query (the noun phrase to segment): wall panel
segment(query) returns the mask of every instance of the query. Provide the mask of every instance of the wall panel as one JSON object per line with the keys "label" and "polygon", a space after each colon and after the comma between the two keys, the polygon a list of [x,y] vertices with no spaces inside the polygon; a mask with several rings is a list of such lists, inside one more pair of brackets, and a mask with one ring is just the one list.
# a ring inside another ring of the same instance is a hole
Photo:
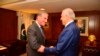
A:
{"label": "wall panel", "polygon": [[[100,37],[99,39],[100,35],[100,32],[99,34],[100,30],[100,24],[99,26],[100,22],[100,11],[76,11],[75,13],[77,18],[78,17],[89,17],[89,24],[88,28],[89,32],[89,35],[94,34],[96,36],[98,44],[100,43]],[[53,26],[51,26],[49,27],[53,29],[50,29],[49,40],[47,36],[47,39],[50,43],[51,41],[52,43],[52,44],[57,42],[58,37],[64,27],[65,26],[62,26],[60,19],[61,16],[59,15],[62,13],[50,13],[49,18],[49,20],[52,20],[48,22]],[[81,36],[80,42],[81,40],[80,44],[83,45],[84,43],[88,38],[87,37],[89,36]],[[48,28],[47,32],[49,30]],[[98,46],[100,46],[99,44]]]}
{"label": "wall panel", "polygon": [[17,39],[17,19],[16,12],[14,11],[9,10],[0,8],[0,44],[4,43],[5,42],[9,42],[9,44],[12,40],[13,41]]}

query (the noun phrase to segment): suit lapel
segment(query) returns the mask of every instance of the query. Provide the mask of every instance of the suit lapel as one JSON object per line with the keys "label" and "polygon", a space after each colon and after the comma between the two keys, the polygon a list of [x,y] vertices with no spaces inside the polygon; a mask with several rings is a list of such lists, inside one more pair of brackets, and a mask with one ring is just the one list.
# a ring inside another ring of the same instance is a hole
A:
{"label": "suit lapel", "polygon": [[34,24],[36,30],[37,30],[39,34],[45,38],[45,36],[42,30],[42,33],[41,30],[39,27],[36,23],[35,21]]}
{"label": "suit lapel", "polygon": [[71,22],[69,25],[64,28],[59,37],[63,34],[66,30],[67,29],[71,27],[71,24],[74,24],[74,22]]}

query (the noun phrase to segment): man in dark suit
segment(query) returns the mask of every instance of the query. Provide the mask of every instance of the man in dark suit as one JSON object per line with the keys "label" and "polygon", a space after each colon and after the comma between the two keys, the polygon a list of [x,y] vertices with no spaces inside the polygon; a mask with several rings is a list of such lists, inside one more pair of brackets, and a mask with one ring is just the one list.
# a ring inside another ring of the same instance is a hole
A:
{"label": "man in dark suit", "polygon": [[44,51],[42,48],[40,52],[45,52],[45,53],[47,56],[51,53],[56,55],[57,56],[78,56],[78,46],[80,38],[80,31],[74,22],[75,16],[75,15],[72,9],[68,8],[67,8],[63,10],[61,15],[61,19],[59,19],[63,22],[62,23],[65,27],[59,36],[59,38],[56,46],[55,47],[51,47],[47,48],[48,47],[44,48]]}
{"label": "man in dark suit", "polygon": [[44,12],[46,11],[42,11],[38,13],[36,17],[36,20],[32,23],[31,27],[30,25],[27,31],[27,35],[28,39],[27,42],[28,40],[27,48],[27,52],[28,56],[43,56],[43,54],[36,51],[41,50],[40,46],[41,47],[44,48],[44,46],[41,46],[45,44],[45,37],[43,32],[42,31],[41,25],[42,26],[44,26],[46,24],[48,17],[48,13]]}

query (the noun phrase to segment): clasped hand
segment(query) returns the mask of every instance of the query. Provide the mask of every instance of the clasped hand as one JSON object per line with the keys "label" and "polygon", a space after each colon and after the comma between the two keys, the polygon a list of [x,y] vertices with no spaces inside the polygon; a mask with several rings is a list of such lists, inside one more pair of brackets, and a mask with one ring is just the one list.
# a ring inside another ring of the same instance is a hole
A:
{"label": "clasped hand", "polygon": [[[45,46],[41,45],[38,49],[37,51],[41,53],[44,53]],[[53,46],[51,46],[48,48],[53,48]]]}

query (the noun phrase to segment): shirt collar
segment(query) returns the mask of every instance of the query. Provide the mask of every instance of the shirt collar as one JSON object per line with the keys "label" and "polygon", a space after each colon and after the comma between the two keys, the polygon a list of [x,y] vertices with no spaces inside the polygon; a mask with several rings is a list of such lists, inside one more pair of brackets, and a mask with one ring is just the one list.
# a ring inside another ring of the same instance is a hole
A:
{"label": "shirt collar", "polygon": [[39,27],[41,27],[38,22],[37,20],[36,23],[38,26]]}
{"label": "shirt collar", "polygon": [[64,26],[67,27],[70,23],[74,22],[72,21],[74,20],[70,21]]}

